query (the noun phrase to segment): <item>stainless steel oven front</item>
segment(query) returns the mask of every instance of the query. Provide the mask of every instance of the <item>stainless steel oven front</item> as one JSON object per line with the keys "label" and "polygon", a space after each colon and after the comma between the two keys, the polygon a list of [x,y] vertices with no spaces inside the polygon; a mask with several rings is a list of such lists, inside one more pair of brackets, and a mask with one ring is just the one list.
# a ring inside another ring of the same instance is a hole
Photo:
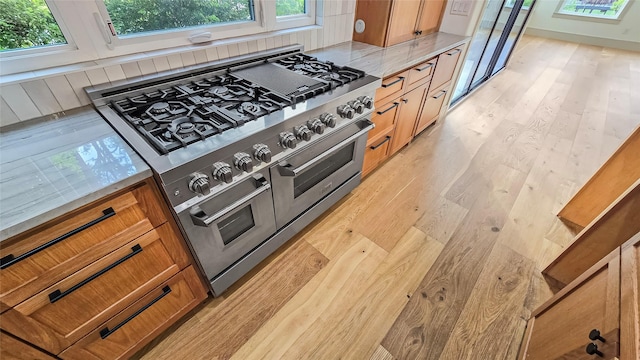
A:
{"label": "stainless steel oven front", "polygon": [[210,280],[241,258],[275,232],[276,228],[272,199],[271,185],[268,180],[268,175],[261,172],[256,172],[243,181],[220,192],[213,193],[196,204],[178,213],[178,217],[185,232],[205,273]]}
{"label": "stainless steel oven front", "polygon": [[300,152],[282,160],[270,168],[270,172],[273,185],[273,196],[277,227],[281,228],[301,214],[306,210],[329,194],[335,189],[361,171],[368,131],[375,126],[369,120],[363,118],[348,124],[325,139]]}

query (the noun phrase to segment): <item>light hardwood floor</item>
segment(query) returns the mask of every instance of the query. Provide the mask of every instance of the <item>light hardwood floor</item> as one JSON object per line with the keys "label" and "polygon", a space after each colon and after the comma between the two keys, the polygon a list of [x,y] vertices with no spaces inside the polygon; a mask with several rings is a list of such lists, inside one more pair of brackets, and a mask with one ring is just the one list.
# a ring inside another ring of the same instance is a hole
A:
{"label": "light hardwood floor", "polygon": [[530,312],[553,294],[539,272],[571,241],[572,233],[554,216],[640,122],[640,54],[526,36],[521,41],[507,69],[485,85],[363,181],[360,186],[221,297],[210,299],[136,356],[145,359],[505,359],[515,359]]}

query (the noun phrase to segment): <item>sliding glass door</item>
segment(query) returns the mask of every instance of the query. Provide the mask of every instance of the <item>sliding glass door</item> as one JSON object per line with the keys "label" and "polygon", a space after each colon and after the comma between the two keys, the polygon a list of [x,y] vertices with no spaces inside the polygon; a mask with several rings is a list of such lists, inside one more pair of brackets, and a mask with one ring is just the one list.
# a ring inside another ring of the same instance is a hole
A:
{"label": "sliding glass door", "polygon": [[454,93],[452,103],[457,102],[506,66],[507,61],[513,50],[531,10],[535,0],[488,0],[476,33],[471,42],[467,57]]}

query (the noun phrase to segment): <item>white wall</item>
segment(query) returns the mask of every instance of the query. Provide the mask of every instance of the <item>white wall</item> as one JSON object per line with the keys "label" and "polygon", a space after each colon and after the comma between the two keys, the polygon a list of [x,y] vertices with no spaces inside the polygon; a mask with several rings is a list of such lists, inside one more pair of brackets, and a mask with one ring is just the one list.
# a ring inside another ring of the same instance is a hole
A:
{"label": "white wall", "polygon": [[5,76],[0,78],[0,127],[89,104],[90,101],[82,88],[96,85],[193,65],[244,54],[298,43],[303,45],[307,51],[351,40],[356,0],[324,0],[316,21],[322,28],[315,27],[300,31],[282,31],[264,35],[219,41],[207,46],[194,46],[187,49],[173,49],[139,54],[74,65],[35,71],[30,73]]}
{"label": "white wall", "polygon": [[446,6],[439,31],[464,36],[472,36],[485,3],[485,0],[463,0],[469,3],[469,15],[462,15],[452,14],[451,12],[453,4],[459,1],[464,2],[460,0],[448,0]]}
{"label": "white wall", "polygon": [[[538,0],[534,7],[528,26],[527,33],[537,35],[553,37],[605,46],[612,46],[621,45],[626,48],[640,50],[640,1],[633,0],[629,3],[621,21],[617,22],[604,22],[597,19],[555,14],[560,0]],[[625,47],[621,42],[627,43]]]}

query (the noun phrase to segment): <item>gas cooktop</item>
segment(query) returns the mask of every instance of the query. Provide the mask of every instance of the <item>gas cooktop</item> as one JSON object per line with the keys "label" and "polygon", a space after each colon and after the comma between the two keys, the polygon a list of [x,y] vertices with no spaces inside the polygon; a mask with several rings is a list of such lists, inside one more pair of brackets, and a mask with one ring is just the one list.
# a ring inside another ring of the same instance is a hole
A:
{"label": "gas cooktop", "polygon": [[111,101],[109,105],[134,128],[161,154],[165,154],[206,138],[243,125],[248,122],[344,85],[364,76],[364,72],[346,67],[340,67],[303,54],[295,54],[287,57],[262,64],[236,70],[228,69],[225,73],[181,81],[165,87],[160,87],[131,96],[125,96]]}

